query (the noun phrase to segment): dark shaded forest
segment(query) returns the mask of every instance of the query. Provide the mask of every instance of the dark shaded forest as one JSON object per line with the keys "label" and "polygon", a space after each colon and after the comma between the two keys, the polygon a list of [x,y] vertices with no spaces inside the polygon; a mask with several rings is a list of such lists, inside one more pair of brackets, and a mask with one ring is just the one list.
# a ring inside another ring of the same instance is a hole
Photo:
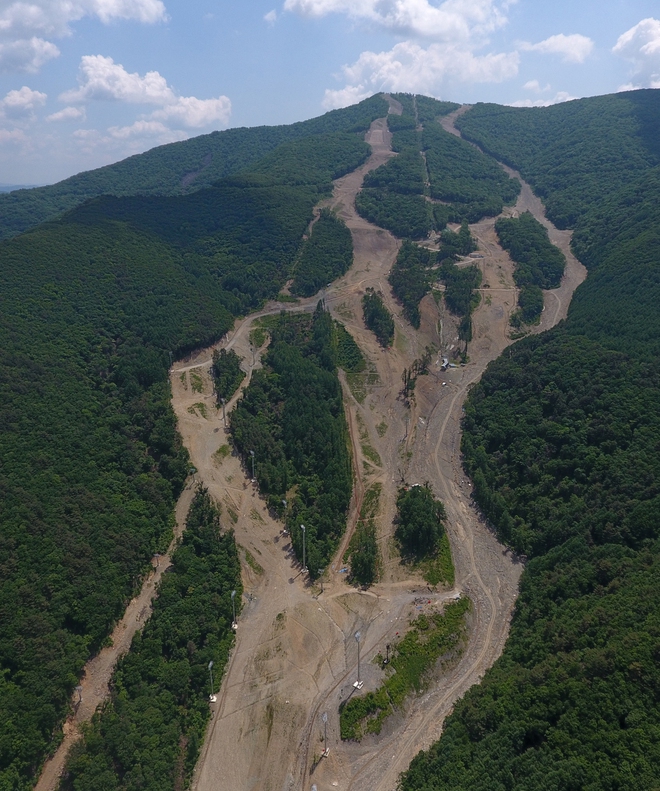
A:
{"label": "dark shaded forest", "polygon": [[540,290],[556,288],[560,285],[566,262],[565,257],[559,248],[550,242],[546,228],[534,218],[530,212],[525,212],[518,218],[501,218],[496,222],[495,227],[501,246],[508,251],[515,264],[514,281],[520,290],[518,301],[520,310],[511,316],[511,325],[531,324],[539,318],[543,307],[543,296]]}
{"label": "dark shaded forest", "polygon": [[366,327],[374,333],[380,344],[384,349],[391,345],[394,339],[395,326],[393,317],[385,305],[381,295],[369,287],[362,299],[363,316]]}
{"label": "dark shaded forest", "polygon": [[318,219],[313,226],[310,238],[303,246],[296,268],[291,292],[306,297],[312,296],[323,287],[347,272],[353,262],[353,244],[350,231],[342,221],[327,209],[323,209]]}
{"label": "dark shaded forest", "polygon": [[657,242],[660,211],[651,196],[656,179],[660,98],[656,90],[583,100],[538,111],[479,105],[460,119],[461,128],[492,153],[521,171],[543,197],[554,222],[575,226],[574,248],[591,270],[588,279],[577,291],[566,322],[542,336],[521,341],[490,366],[466,404],[463,447],[466,468],[475,482],[475,497],[505,543],[528,559],[507,645],[503,655],[479,686],[469,691],[446,723],[443,739],[415,760],[401,782],[404,791],[523,789],[527,791],[631,791],[660,785],[660,753],[657,748],[659,693],[658,567],[660,563],[659,370],[658,361],[660,280]]}
{"label": "dark shaded forest", "polygon": [[320,301],[313,316],[283,313],[277,323],[270,327],[271,344],[263,360],[264,368],[255,372],[241,399],[231,414],[230,425],[233,441],[249,470],[254,451],[255,475],[260,491],[267,496],[269,506],[285,518],[297,558],[303,561],[303,532],[301,525],[305,526],[305,558],[310,577],[314,580],[329,561],[345,528],[346,516],[352,492],[352,466],[340,384],[337,375],[338,353],[337,330],[331,317]]}
{"label": "dark shaded forest", "polygon": [[159,147],[111,165],[78,174],[54,185],[0,195],[0,239],[9,238],[58,217],[89,199],[103,195],[123,196],[138,195],[180,195],[209,187],[218,181],[252,166],[280,145],[307,137],[338,132],[365,133],[372,121],[387,114],[388,104],[379,94],[353,106],[329,112],[317,118],[289,125],[230,129]]}
{"label": "dark shaded forest", "polygon": [[191,505],[182,541],[172,556],[172,566],[162,578],[154,604],[154,610],[143,631],[135,636],[129,653],[118,662],[111,683],[111,696],[101,711],[95,715],[82,740],[72,751],[61,786],[65,791],[176,790],[186,786],[192,774],[210,717],[208,701],[212,664],[214,691],[218,689],[233,641],[231,592],[236,591],[237,612],[240,608],[242,588],[238,555],[232,531],[222,534],[219,520],[220,512],[205,489],[199,488]]}
{"label": "dark shaded forest", "polygon": [[17,791],[29,788],[47,750],[56,747],[58,730],[83,665],[100,647],[127,603],[154,553],[164,550],[171,535],[173,505],[189,472],[189,460],[176,431],[167,375],[171,359],[220,339],[233,324],[235,317],[275,296],[289,277],[317,201],[330,192],[332,178],[365,161],[370,149],[356,134],[338,131],[288,144],[250,172],[182,197],[105,197],[93,199],[63,217],[1,244],[0,331],[0,610],[0,784]]}

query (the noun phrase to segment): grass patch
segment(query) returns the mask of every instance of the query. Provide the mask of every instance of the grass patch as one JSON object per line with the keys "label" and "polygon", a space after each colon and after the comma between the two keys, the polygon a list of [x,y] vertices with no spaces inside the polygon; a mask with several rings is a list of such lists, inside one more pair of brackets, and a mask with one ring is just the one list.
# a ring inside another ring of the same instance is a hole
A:
{"label": "grass patch", "polygon": [[288,294],[279,293],[275,301],[286,303],[296,304],[300,302],[300,299]]}
{"label": "grass patch", "polygon": [[264,520],[263,519],[259,512],[254,508],[252,508],[250,514],[250,518],[254,521],[259,523],[264,524]]}
{"label": "grass patch", "polygon": [[376,426],[377,434],[378,432],[379,437],[383,438],[388,429],[388,424],[384,421],[381,422],[381,423]]}
{"label": "grass patch", "polygon": [[340,706],[340,732],[342,740],[360,740],[366,733],[380,734],[384,720],[413,693],[420,694],[426,687],[431,671],[442,657],[452,654],[454,660],[462,653],[466,632],[466,615],[471,608],[471,600],[465,597],[447,604],[443,613],[429,615],[421,614],[411,625],[411,630],[397,643],[393,645],[390,662],[387,666],[388,676],[377,690],[360,697],[353,697]]}
{"label": "grass patch", "polygon": [[214,452],[213,457],[214,461],[218,464],[221,464],[223,460],[227,458],[231,453],[231,448],[227,443],[221,446]]}
{"label": "grass patch", "polygon": [[246,562],[250,567],[256,574],[260,575],[264,573],[264,569],[263,568],[248,549],[243,547]]}
{"label": "grass patch", "polygon": [[190,379],[191,385],[193,392],[203,393],[203,380],[202,376],[198,373],[194,371],[190,371]]}
{"label": "grass patch", "polygon": [[227,511],[230,517],[231,520],[235,525],[238,521],[238,515],[236,511],[231,507],[227,505]]}
{"label": "grass patch", "polygon": [[359,404],[363,404],[367,394],[366,381],[366,377],[360,373],[352,373],[346,375],[346,379],[352,394],[355,399]]}
{"label": "grass patch", "polygon": [[207,406],[202,402],[197,402],[188,408],[188,413],[194,415],[198,414],[205,419],[208,419],[208,413]]}
{"label": "grass patch", "polygon": [[183,371],[180,376],[180,380],[182,384],[187,391],[188,388],[187,375],[187,371]]}
{"label": "grass patch", "polygon": [[364,422],[359,413],[356,414],[361,444],[361,449],[365,457],[374,464],[378,466],[382,466],[382,460],[377,452],[370,443],[368,431]]}
{"label": "grass patch", "polygon": [[442,585],[448,588],[454,587],[455,574],[450,545],[447,535],[445,532],[439,542],[437,551],[435,555],[426,559],[419,564],[419,568],[428,584],[432,586]]}

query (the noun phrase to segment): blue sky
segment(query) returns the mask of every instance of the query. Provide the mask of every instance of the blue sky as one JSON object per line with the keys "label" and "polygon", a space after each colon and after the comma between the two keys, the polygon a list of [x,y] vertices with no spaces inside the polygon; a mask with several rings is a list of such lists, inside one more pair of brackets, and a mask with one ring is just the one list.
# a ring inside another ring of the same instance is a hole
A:
{"label": "blue sky", "polygon": [[505,104],[544,104],[635,87],[660,87],[660,4],[653,0],[447,0],[238,0],[0,0],[0,184],[45,184],[165,143],[227,127],[285,123],[308,118],[382,90],[418,92],[460,102],[493,101]]}

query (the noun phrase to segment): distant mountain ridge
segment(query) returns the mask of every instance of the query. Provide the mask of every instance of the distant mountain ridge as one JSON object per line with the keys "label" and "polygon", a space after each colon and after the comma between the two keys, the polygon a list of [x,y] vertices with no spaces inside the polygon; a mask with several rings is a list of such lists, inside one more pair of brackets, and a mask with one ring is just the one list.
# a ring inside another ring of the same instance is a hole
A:
{"label": "distant mountain ridge", "polygon": [[281,144],[320,134],[336,132],[365,132],[374,119],[387,115],[388,105],[380,93],[352,107],[332,111],[313,119],[288,125],[229,129],[158,147],[108,166],[80,173],[53,185],[29,189],[22,189],[0,196],[0,239],[10,238],[58,217],[89,199],[103,195],[123,196],[142,195],[181,195],[196,191],[253,165]]}

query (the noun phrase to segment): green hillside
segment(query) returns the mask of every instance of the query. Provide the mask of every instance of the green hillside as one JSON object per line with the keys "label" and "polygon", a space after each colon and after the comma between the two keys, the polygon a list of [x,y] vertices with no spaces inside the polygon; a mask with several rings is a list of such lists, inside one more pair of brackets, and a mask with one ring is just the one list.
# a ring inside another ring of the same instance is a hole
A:
{"label": "green hillside", "polygon": [[[290,276],[316,203],[330,192],[332,178],[362,164],[371,149],[354,133],[332,132],[286,144],[244,174],[186,196],[98,197],[64,216],[0,245],[0,611],[0,789],[27,789],[53,741],[85,661],[101,647],[114,621],[119,617],[153,554],[166,546],[171,536],[173,505],[189,472],[188,456],[176,432],[167,376],[170,360],[222,337],[237,316],[275,295]],[[350,481],[342,490],[350,497]]]}
{"label": "green hillside", "polygon": [[387,114],[388,104],[379,94],[351,107],[332,111],[320,117],[290,125],[232,129],[200,136],[184,141],[161,146],[111,165],[78,174],[54,185],[17,191],[0,196],[0,239],[9,238],[57,217],[88,199],[102,195],[181,195],[207,187],[228,176],[252,166],[281,144],[320,134],[339,132],[365,132],[373,120]]}
{"label": "green hillside", "polygon": [[528,559],[505,653],[479,686],[469,691],[446,723],[443,738],[415,760],[401,782],[403,791],[500,791],[630,790],[660,788],[660,664],[659,596],[660,540],[660,368],[658,355],[660,339],[660,204],[657,199],[657,168],[660,92],[647,91],[579,101],[538,111],[479,105],[461,119],[461,127],[475,140],[523,173],[543,196],[554,220],[575,225],[575,248],[590,269],[589,277],[576,293],[567,321],[549,333],[521,341],[490,367],[467,401],[462,451],[475,485],[475,496],[503,541]]}

